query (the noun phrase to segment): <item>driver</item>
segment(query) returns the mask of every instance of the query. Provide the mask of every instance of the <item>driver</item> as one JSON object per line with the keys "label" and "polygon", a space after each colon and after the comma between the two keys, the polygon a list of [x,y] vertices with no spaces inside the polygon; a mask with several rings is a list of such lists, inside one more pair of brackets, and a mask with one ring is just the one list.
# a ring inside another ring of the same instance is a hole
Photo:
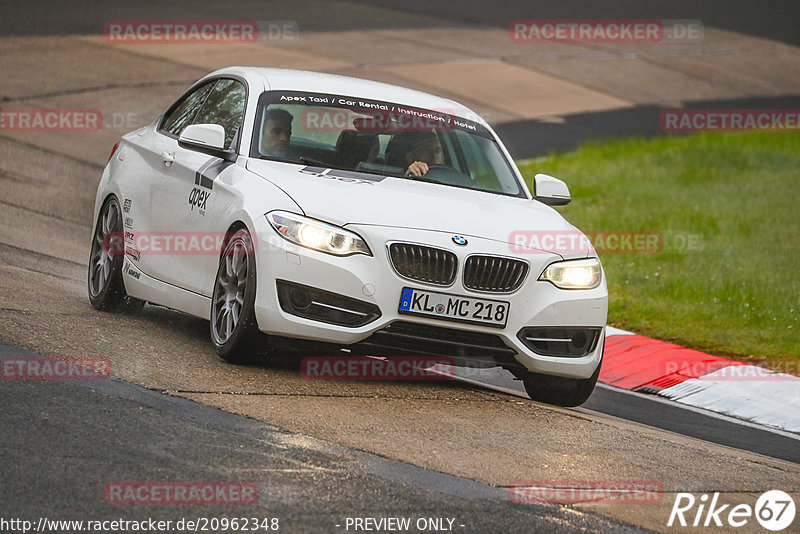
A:
{"label": "driver", "polygon": [[288,111],[278,108],[274,108],[266,110],[261,134],[261,144],[260,151],[262,155],[279,157],[283,158],[287,157],[289,150],[289,144],[292,133],[292,125],[293,117]]}
{"label": "driver", "polygon": [[387,149],[388,157],[387,164],[405,169],[404,176],[409,177],[421,177],[427,173],[430,165],[443,165],[443,154],[441,144],[437,135],[432,132],[401,132],[394,135]]}

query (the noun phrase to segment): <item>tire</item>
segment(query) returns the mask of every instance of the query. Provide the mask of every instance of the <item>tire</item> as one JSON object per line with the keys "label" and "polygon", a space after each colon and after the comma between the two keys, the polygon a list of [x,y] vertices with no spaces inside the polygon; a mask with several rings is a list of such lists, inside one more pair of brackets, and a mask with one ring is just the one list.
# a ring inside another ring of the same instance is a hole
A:
{"label": "tire", "polygon": [[602,363],[602,359],[592,376],[586,379],[573,379],[530,372],[526,373],[520,377],[523,382],[526,391],[532,400],[554,405],[566,407],[577,407],[586,402],[592,393],[597,382]]}
{"label": "tire", "polygon": [[216,352],[221,358],[229,362],[242,364],[253,363],[258,360],[266,347],[266,336],[259,331],[255,318],[254,305],[256,290],[256,268],[253,244],[250,234],[247,230],[240,228],[231,234],[226,241],[221,254],[212,296],[210,328],[210,336]]}
{"label": "tire", "polygon": [[127,295],[122,277],[122,268],[124,260],[122,215],[119,203],[115,196],[111,196],[106,201],[100,211],[94,232],[89,262],[87,282],[89,299],[93,307],[99,310],[132,313],[137,313],[141,311],[145,302]]}

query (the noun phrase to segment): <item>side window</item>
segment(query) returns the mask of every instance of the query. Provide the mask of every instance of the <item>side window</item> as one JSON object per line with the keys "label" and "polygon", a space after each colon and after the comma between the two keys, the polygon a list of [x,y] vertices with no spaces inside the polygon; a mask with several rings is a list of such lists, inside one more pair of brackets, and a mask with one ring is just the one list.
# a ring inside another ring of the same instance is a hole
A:
{"label": "side window", "polygon": [[164,119],[160,129],[178,137],[183,130],[187,126],[205,100],[215,82],[211,82],[205,84],[186,96],[174,106]]}
{"label": "side window", "polygon": [[223,126],[225,130],[225,147],[231,147],[235,135],[242,124],[246,95],[245,87],[241,82],[229,79],[222,79],[217,81],[201,108],[192,121],[192,124],[217,124]]}

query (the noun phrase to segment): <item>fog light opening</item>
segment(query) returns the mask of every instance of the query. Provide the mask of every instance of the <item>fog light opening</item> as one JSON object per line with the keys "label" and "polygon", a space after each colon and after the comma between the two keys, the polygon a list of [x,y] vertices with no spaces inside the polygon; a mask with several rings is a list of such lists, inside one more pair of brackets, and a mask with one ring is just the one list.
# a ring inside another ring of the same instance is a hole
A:
{"label": "fog light opening", "polygon": [[540,355],[557,357],[580,358],[586,356],[595,350],[602,331],[602,327],[564,327],[555,326],[551,327],[524,327],[517,334],[517,338],[529,349],[535,353]]}
{"label": "fog light opening", "polygon": [[377,319],[381,316],[380,308],[375,304],[362,301],[328,291],[283,280],[276,280],[277,295],[281,309],[288,314],[312,320],[353,328],[365,325]]}
{"label": "fog light opening", "polygon": [[312,303],[312,299],[306,290],[302,289],[293,289],[290,295],[291,302],[294,307],[300,310],[305,310],[309,308]]}
{"label": "fog light opening", "polygon": [[576,331],[571,340],[571,344],[573,349],[576,353],[581,353],[585,351],[588,341],[588,337],[585,332],[581,331]]}

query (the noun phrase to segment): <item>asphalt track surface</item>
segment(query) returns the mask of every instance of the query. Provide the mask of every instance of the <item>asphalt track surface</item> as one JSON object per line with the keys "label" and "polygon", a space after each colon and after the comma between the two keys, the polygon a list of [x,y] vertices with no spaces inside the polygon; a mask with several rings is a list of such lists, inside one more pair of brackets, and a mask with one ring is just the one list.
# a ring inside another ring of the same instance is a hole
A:
{"label": "asphalt track surface", "polygon": [[[67,9],[51,0],[34,0],[5,7],[10,15],[0,19],[0,36],[48,36],[99,33],[108,20],[197,19],[258,19],[300,21],[302,31],[391,31],[414,30],[440,32],[442,26],[508,29],[509,21],[520,19],[588,20],[593,19],[663,19],[700,20],[706,27],[800,46],[800,10],[793,0],[760,1],[743,0],[726,9],[716,2],[700,3],[691,0],[646,2],[632,0],[585,3],[579,0],[563,2],[532,2],[528,0],[436,2],[421,0],[360,0],[332,2],[241,1],[233,3],[179,0],[167,4],[155,0],[121,3],[99,3],[88,0],[71,0]],[[661,112],[674,106],[651,103],[639,103],[625,109],[572,113],[555,121],[533,119],[500,121],[495,128],[514,158],[532,158],[577,148],[584,140],[636,136],[650,137],[660,135],[659,118]],[[704,109],[795,109],[800,107],[800,95],[793,91],[770,95],[683,99],[685,107]],[[425,69],[412,76],[424,81]],[[622,80],[637,73],[619,72]],[[712,48],[708,53],[712,55],[720,52]],[[491,114],[483,113],[491,121]]]}
{"label": "asphalt track surface", "polygon": [[[284,429],[117,380],[98,382],[64,382],[56,383],[6,382],[0,390],[3,463],[1,496],[3,518],[78,520],[108,518],[141,521],[149,516],[160,521],[218,517],[277,518],[282,532],[344,532],[348,517],[409,517],[414,522],[430,519],[451,519],[453,532],[641,532],[645,530],[591,513],[583,513],[551,505],[515,504],[509,501],[507,490],[432,471],[288,431]],[[140,507],[109,504],[104,498],[105,485],[118,480],[242,481],[258,484],[258,502],[252,505],[156,506],[144,513]],[[0,346],[0,355],[34,355],[26,351]]]}
{"label": "asphalt track surface", "polygon": [[[3,381],[0,392],[4,409],[0,414],[0,496],[3,517],[76,519],[208,516],[234,515],[238,510],[209,507],[121,507],[104,504],[102,487],[113,480],[251,480],[259,483],[260,501],[246,515],[278,516],[288,532],[330,532],[347,516],[455,517],[464,532],[633,531],[640,527],[663,530],[676,492],[719,492],[732,503],[746,501],[769,489],[782,489],[797,497],[800,487],[797,439],[678,407],[669,403],[601,386],[583,408],[568,410],[532,403],[503,373],[487,373],[480,382],[357,383],[304,381],[292,361],[245,368],[219,362],[207,342],[207,322],[149,305],[139,318],[92,311],[86,299],[85,274],[94,193],[105,155],[117,132],[104,132],[94,137],[0,135],[0,332],[0,355],[19,356],[29,349],[48,356],[101,355],[112,358],[115,379],[101,382],[40,383]],[[48,59],[63,47],[78,50],[86,44],[75,40],[54,41],[58,35],[93,34],[108,19],[239,17],[237,13],[213,2],[129,3],[112,6],[77,1],[58,11],[47,1],[14,5],[13,16],[0,17],[5,50],[45,43],[30,53],[34,66],[40,61],[43,84],[34,88],[35,73],[24,65],[5,70],[2,94],[6,103],[28,93],[30,105],[61,105],[58,94],[81,94],[66,76],[49,81],[46,72],[63,73],[64,66]],[[457,13],[444,3],[381,3],[389,8],[378,18],[366,3],[335,3],[350,10],[351,18],[311,9],[299,14],[295,3],[239,3],[241,11],[269,8],[269,19],[302,19],[309,30],[417,28],[449,18],[455,27],[471,24],[503,26],[513,18],[587,18],[594,16],[578,7],[549,12],[543,3],[534,14],[517,3],[464,3]],[[570,114],[560,124],[526,120],[500,123],[498,129],[517,157],[528,157],[604,135],[651,134],[661,106],[636,106],[622,110]],[[653,506],[579,504],[566,507],[510,504],[506,488],[516,480],[656,480],[666,487],[663,501]],[[797,11],[791,3],[737,4],[740,9],[699,14],[685,1],[664,12],[635,11],[642,3],[626,2],[619,15],[702,19],[732,31],[796,44]],[[164,72],[170,80],[160,92],[126,91],[126,72],[116,71],[107,81],[148,118],[180,91],[203,70],[172,62]],[[796,95],[740,98],[742,107],[799,107]],[[164,67],[140,59],[125,66],[129,78]],[[609,4],[598,4],[602,18],[612,18]],[[709,107],[733,99],[709,99]]]}
{"label": "asphalt track surface", "polygon": [[[1,494],[4,518],[79,520],[106,518],[138,520],[149,516],[161,521],[203,517],[238,517],[279,518],[281,530],[292,532],[329,532],[338,530],[351,517],[410,517],[413,521],[432,518],[453,520],[453,530],[467,532],[643,532],[639,527],[600,516],[553,505],[510,503],[508,490],[422,468],[336,444],[118,380],[57,382],[5,381],[0,391],[0,402],[7,408],[0,413],[3,458]],[[756,448],[781,458],[797,444],[774,439],[773,435],[644,398],[631,404],[630,393],[599,387],[581,411],[607,413],[678,432],[730,441],[735,432],[744,434],[741,443],[767,442]],[[203,506],[157,506],[146,514],[134,506],[120,506],[105,501],[103,488],[110,483],[135,480],[242,481],[258,485],[259,501],[249,506],[221,505]],[[488,371],[479,383],[472,379],[464,381],[514,394],[514,384],[500,372]],[[0,357],[40,356],[24,349],[0,345]],[[656,420],[672,421],[661,425]]]}
{"label": "asphalt track surface", "polygon": [[[588,3],[578,0],[555,2],[533,2],[529,0],[504,0],[500,2],[488,2],[480,0],[464,0],[457,3],[420,0],[356,0],[336,3],[328,10],[309,8],[301,2],[261,1],[252,0],[227,4],[207,1],[175,0],[167,5],[156,0],[141,0],[135,3],[99,3],[88,0],[74,0],[58,10],[60,2],[34,0],[3,8],[15,14],[0,21],[0,35],[37,35],[92,34],[108,20],[135,19],[145,14],[157,17],[203,19],[225,15],[238,18],[244,15],[259,18],[302,20],[304,29],[316,30],[370,29],[429,26],[433,24],[414,16],[429,15],[458,24],[507,27],[510,20],[524,19],[701,19],[705,24],[740,33],[773,39],[796,45],[800,44],[800,36],[797,31],[800,15],[793,0],[777,0],[766,3],[756,0],[739,0],[732,9],[721,9],[719,4],[679,0],[652,2],[606,0]],[[364,9],[362,16],[344,17],[335,15],[342,4],[361,4],[365,6],[384,6],[394,11],[389,17],[377,18]]]}

